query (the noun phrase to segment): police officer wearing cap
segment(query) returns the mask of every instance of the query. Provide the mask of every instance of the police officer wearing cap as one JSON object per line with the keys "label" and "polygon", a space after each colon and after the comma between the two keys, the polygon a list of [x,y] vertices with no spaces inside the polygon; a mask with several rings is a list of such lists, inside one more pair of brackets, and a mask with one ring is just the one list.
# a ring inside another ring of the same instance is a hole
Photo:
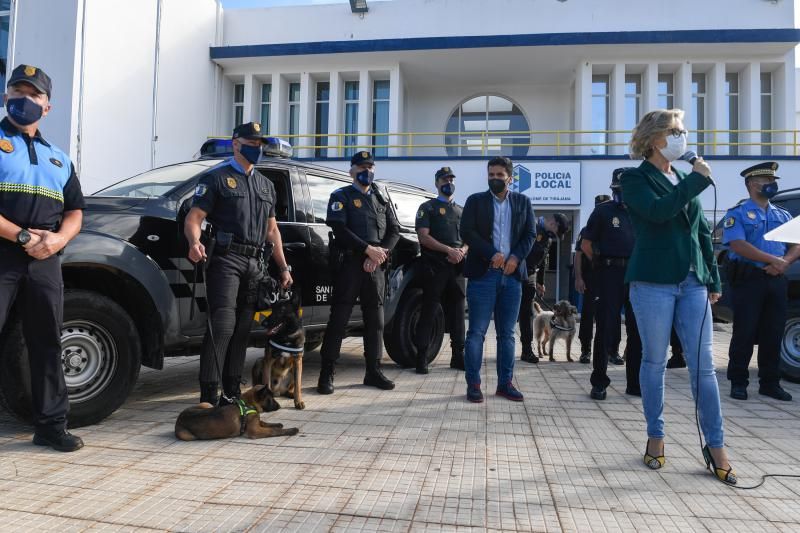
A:
{"label": "police officer wearing cap", "polygon": [[399,224],[387,191],[373,182],[375,164],[371,152],[359,151],[351,159],[350,174],[353,180],[352,184],[334,191],[330,197],[326,222],[332,229],[334,240],[331,253],[340,254],[341,262],[335,266],[331,311],[320,352],[322,363],[317,389],[320,394],[333,394],[334,365],[339,356],[344,332],[356,301],[360,302],[364,324],[364,349],[366,362],[365,385],[391,391],[395,384],[384,376],[379,367],[383,352],[382,336],[384,323],[383,304],[385,295],[387,262],[391,251],[399,240]]}
{"label": "police officer wearing cap", "polygon": [[[287,263],[283,252],[282,241],[275,216],[276,191],[272,182],[255,168],[264,142],[259,123],[251,122],[235,127],[232,138],[233,156],[226,163],[212,168],[200,177],[185,224],[185,234],[189,244],[189,259],[195,263],[208,260],[206,286],[211,325],[206,331],[201,352],[200,373],[201,402],[217,404],[218,383],[222,379],[223,395],[220,403],[230,403],[239,398],[241,379],[259,282],[263,276],[266,264],[271,254],[280,270],[281,285],[285,288],[292,284],[291,268]],[[205,219],[211,224],[213,235],[213,250],[201,241],[201,223]]]}
{"label": "police officer wearing cap", "polygon": [[569,230],[569,223],[567,217],[561,213],[556,213],[538,217],[535,229],[536,233],[533,245],[526,259],[528,278],[522,285],[522,292],[520,308],[518,319],[522,349],[521,360],[531,363],[538,363],[539,359],[533,352],[532,346],[533,338],[532,320],[533,316],[533,301],[537,294],[541,297],[545,295],[544,275],[548,265],[550,246],[558,239],[562,239]]}
{"label": "police officer wearing cap", "polygon": [[429,349],[435,311],[440,301],[448,321],[451,346],[450,368],[464,370],[465,316],[465,279],[462,273],[464,259],[468,248],[462,241],[459,229],[463,207],[454,202],[455,176],[450,167],[443,167],[435,173],[435,184],[439,194],[437,198],[426,201],[419,207],[415,225],[421,247],[421,264],[425,273],[421,313],[416,332],[416,373],[428,374]]}
{"label": "police officer wearing cap", "polygon": [[[591,262],[582,251],[581,247],[583,239],[584,226],[580,231],[576,240],[574,264],[575,274],[575,290],[583,296],[578,336],[580,341],[581,349],[580,362],[589,364],[591,355],[591,347],[593,335],[595,299],[593,289],[594,285]],[[594,203],[595,207],[603,202],[611,200],[611,196],[604,194],[595,196]]]}
{"label": "police officer wearing cap", "polygon": [[66,431],[69,405],[61,358],[61,335],[63,308],[63,284],[59,253],[80,230],[85,202],[74,167],[68,155],[47,141],[38,129],[40,121],[50,112],[51,80],[42,69],[28,65],[19,65],[12,72],[4,99],[8,115],[0,123],[0,330],[5,325],[11,306],[16,302],[21,312],[24,338],[28,348],[33,416],[35,425],[34,444],[65,452],[75,451],[83,446],[82,440]]}
{"label": "police officer wearing cap", "polygon": [[723,243],[730,251],[728,255],[727,275],[730,286],[734,321],[729,353],[727,376],[731,383],[730,397],[746,401],[749,378],[748,367],[752,356],[754,345],[758,343],[759,393],[783,401],[790,401],[793,397],[780,386],[779,358],[787,311],[787,280],[785,273],[789,265],[800,256],[800,246],[789,246],[781,242],[765,240],[764,234],[791,220],[791,214],[769,201],[778,192],[777,175],[778,163],[766,162],[750,167],[742,172],[750,199],[727,211],[723,224]]}
{"label": "police officer wearing cap", "polygon": [[610,383],[607,371],[609,361],[617,365],[626,364],[617,352],[621,339],[621,312],[624,307],[627,339],[626,347],[627,365],[627,382],[626,393],[637,396],[641,395],[638,378],[642,354],[642,346],[628,294],[628,286],[624,281],[627,264],[633,250],[635,239],[634,230],[627,208],[623,202],[620,178],[627,168],[620,168],[613,171],[611,187],[613,200],[597,205],[590,216],[583,234],[582,251],[592,262],[595,286],[595,313],[597,328],[594,341],[591,398],[603,401],[606,397],[606,390]]}

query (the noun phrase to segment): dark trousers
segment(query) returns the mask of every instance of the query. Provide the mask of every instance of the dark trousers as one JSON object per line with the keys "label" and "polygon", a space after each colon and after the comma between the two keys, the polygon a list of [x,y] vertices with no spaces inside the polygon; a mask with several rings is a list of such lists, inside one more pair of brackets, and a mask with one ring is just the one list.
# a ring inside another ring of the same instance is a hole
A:
{"label": "dark trousers", "polygon": [[384,323],[383,303],[385,292],[385,271],[380,267],[370,274],[363,270],[363,255],[345,256],[341,267],[334,277],[331,311],[324,335],[320,353],[322,362],[332,364],[339,358],[343,337],[355,303],[359,299],[363,317],[364,327],[363,337],[365,357],[368,365],[377,363],[381,359],[383,352],[382,338]]}
{"label": "dark trousers", "polygon": [[744,281],[732,284],[731,290],[734,319],[729,355],[727,378],[735,385],[742,385],[746,387],[749,383],[749,372],[748,368],[753,352],[754,345],[758,344],[758,374],[761,387],[779,384],[780,377],[779,364],[781,342],[785,325],[787,310],[787,280],[785,276],[771,276],[760,272],[756,272]]}
{"label": "dark trousers", "polygon": [[583,298],[580,323],[578,335],[581,347],[581,354],[586,354],[591,352],[593,333],[593,328],[595,320],[595,309],[596,305],[593,276],[593,272],[589,271],[584,273],[584,279],[586,287],[583,294]]}
{"label": "dark trousers", "polygon": [[465,279],[461,273],[461,265],[453,265],[446,262],[422,257],[421,264],[427,271],[423,289],[422,306],[419,320],[417,325],[415,342],[418,354],[429,347],[435,312],[437,304],[441,303],[447,322],[450,338],[452,353],[463,353],[465,340]]}
{"label": "dark trousers", "polygon": [[536,296],[536,278],[534,274],[530,274],[527,280],[522,282],[522,293],[518,318],[522,353],[533,353],[532,349],[533,333],[532,325],[533,315],[533,302]]}
{"label": "dark trousers", "polygon": [[621,313],[624,307],[627,340],[626,355],[626,367],[627,389],[632,392],[639,392],[639,370],[641,365],[642,347],[632,307],[629,300],[628,287],[624,282],[626,267],[618,265],[600,265],[595,267],[596,306],[595,308],[597,327],[595,335],[593,351],[593,370],[590,381],[593,386],[609,387],[610,381],[607,372],[609,353],[615,353],[619,345],[621,334]]}
{"label": "dark trousers", "polygon": [[[232,385],[238,382],[242,374],[249,335],[253,325],[253,318],[258,285],[262,275],[259,259],[245,257],[233,252],[229,252],[223,255],[213,255],[208,266],[206,284],[208,307],[211,319],[212,332],[206,331],[201,352],[199,379],[201,383],[216,383],[222,378],[223,385],[227,387],[226,394],[234,394],[239,385]],[[221,370],[223,376],[218,376],[218,366]]]}
{"label": "dark trousers", "polygon": [[12,304],[16,303],[22,319],[23,334],[27,347],[30,370],[32,402],[34,422],[38,430],[59,431],[65,428],[69,404],[61,358],[61,330],[63,318],[63,282],[59,256],[52,256],[43,260],[36,260],[27,255],[21,247],[2,244],[0,248],[0,330],[5,326]]}

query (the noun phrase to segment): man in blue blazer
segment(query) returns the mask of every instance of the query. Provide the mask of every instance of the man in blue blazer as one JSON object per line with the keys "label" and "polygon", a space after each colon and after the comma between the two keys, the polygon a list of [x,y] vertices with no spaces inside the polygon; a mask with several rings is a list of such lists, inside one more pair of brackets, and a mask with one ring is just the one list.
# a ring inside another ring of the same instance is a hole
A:
{"label": "man in blue blazer", "polygon": [[488,162],[488,191],[469,196],[463,208],[460,230],[463,241],[469,248],[463,270],[464,276],[468,279],[467,292],[469,323],[465,346],[465,364],[468,401],[483,402],[480,374],[485,336],[493,314],[497,339],[497,363],[498,385],[496,394],[514,401],[523,401],[523,396],[512,384],[515,355],[515,326],[520,306],[522,281],[527,279],[526,258],[532,246],[535,236],[534,214],[529,199],[523,195],[509,190],[513,174],[513,164],[508,157],[495,157]]}

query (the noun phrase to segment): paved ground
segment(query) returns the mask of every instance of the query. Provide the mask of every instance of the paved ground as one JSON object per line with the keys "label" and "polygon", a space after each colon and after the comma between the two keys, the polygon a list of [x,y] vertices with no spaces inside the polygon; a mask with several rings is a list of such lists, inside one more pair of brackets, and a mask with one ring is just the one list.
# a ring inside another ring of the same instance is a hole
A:
{"label": "paved ground", "polygon": [[[562,347],[555,363],[517,364],[516,381],[526,396],[523,404],[489,395],[484,405],[465,402],[463,375],[448,368],[449,352],[443,352],[428,377],[387,364],[387,374],[398,382],[394,392],[363,388],[360,344],[350,339],[336,378],[337,394],[325,397],[313,392],[319,366],[318,351],[306,355],[305,412],[292,409],[290,400],[283,400],[284,409],[263,418],[301,428],[300,435],[254,441],[243,439],[181,443],[172,434],[176,413],[196,401],[197,358],[172,359],[164,372],[144,371],[130,401],[102,424],[76,431],[88,444],[83,451],[65,455],[31,446],[29,430],[0,413],[0,531],[156,529],[175,531],[443,531],[800,531],[800,480],[772,480],[756,491],[737,491],[716,482],[704,469],[698,445],[686,370],[668,370],[666,467],[661,473],[651,472],[640,462],[646,439],[639,398],[624,396],[624,368],[614,367],[607,402],[594,402],[588,398],[589,366],[566,362]],[[787,404],[760,397],[751,385],[751,400],[739,403],[727,398],[728,384],[722,379],[723,404],[730,455],[744,485],[754,483],[763,472],[800,473],[797,457],[800,427],[797,401]],[[718,330],[716,340],[717,368],[724,368],[729,334]],[[487,347],[490,371],[484,371],[485,390],[495,390],[494,343]],[[788,384],[786,388],[800,400],[800,386]],[[259,352],[250,350],[248,368]]]}

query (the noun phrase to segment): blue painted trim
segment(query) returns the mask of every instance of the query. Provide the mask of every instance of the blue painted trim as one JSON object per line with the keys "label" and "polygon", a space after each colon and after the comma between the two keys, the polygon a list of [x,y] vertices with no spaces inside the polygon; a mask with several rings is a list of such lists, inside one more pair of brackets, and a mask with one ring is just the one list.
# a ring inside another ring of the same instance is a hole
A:
{"label": "blue painted trim", "polygon": [[[519,161],[586,161],[621,160],[628,161],[634,164],[639,164],[640,160],[632,160],[626,155],[601,155],[595,156],[587,155],[563,156],[524,156],[510,157],[514,162]],[[488,161],[491,156],[448,156],[444,155],[439,157],[435,156],[412,156],[376,158],[376,162],[389,161]],[[800,160],[800,156],[773,155],[759,156],[715,156],[709,155],[703,157],[707,160],[712,161],[716,160],[723,161],[731,160],[758,161]],[[349,161],[349,158],[305,158],[293,157],[293,160],[321,164],[328,162],[340,162]]]}
{"label": "blue painted trim", "polygon": [[800,43],[800,29],[791,28],[771,29],[640,31],[557,33],[436,37],[314,42],[210,47],[210,59],[215,59],[369,52],[506,47],[648,44],[725,43]]}

